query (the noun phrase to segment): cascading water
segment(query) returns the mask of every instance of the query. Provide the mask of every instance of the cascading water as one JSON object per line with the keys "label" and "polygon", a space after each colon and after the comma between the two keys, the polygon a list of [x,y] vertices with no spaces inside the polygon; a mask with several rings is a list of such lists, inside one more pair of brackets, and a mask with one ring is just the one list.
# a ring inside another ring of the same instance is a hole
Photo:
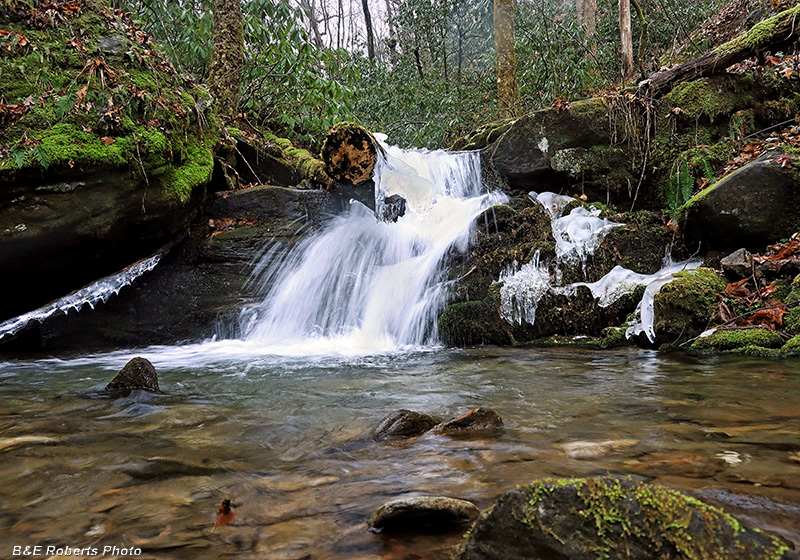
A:
{"label": "cascading water", "polygon": [[410,150],[384,146],[386,154],[379,161],[374,175],[379,212],[384,196],[398,194],[406,200],[407,212],[394,223],[378,221],[373,212],[354,200],[348,212],[331,220],[320,233],[304,240],[285,257],[260,267],[266,281],[264,300],[258,305],[244,310],[240,320],[245,342],[275,349],[275,353],[308,354],[383,352],[431,344],[437,342],[436,317],[447,299],[444,263],[449,252],[466,250],[475,218],[488,208],[508,200],[504,193],[483,191],[478,153]]}

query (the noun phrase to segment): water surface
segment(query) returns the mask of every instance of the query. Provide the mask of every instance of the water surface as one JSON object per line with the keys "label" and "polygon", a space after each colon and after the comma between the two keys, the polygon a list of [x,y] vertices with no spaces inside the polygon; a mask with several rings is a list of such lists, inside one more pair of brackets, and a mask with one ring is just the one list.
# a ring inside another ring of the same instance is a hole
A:
{"label": "water surface", "polygon": [[[210,345],[179,348],[157,348],[69,359],[11,360],[0,363],[0,475],[4,488],[0,509],[1,557],[9,557],[12,545],[138,546],[143,558],[342,559],[377,558],[446,558],[467,528],[446,536],[373,535],[365,528],[369,515],[383,502],[400,496],[445,495],[471,500],[483,509],[511,486],[550,476],[629,475],[689,492],[762,528],[777,531],[800,546],[800,360],[770,361],[737,357],[695,357],[632,349],[602,352],[576,349],[512,349],[436,350],[364,357],[289,358]],[[404,442],[374,442],[369,433],[387,413],[404,407],[446,418],[479,406],[493,407],[505,418],[506,432],[495,439],[455,439],[425,436]],[[163,396],[137,393],[126,399],[104,399],[95,394],[134,354],[149,357],[158,368]],[[215,510],[224,497],[237,504],[237,521],[212,533]]]}

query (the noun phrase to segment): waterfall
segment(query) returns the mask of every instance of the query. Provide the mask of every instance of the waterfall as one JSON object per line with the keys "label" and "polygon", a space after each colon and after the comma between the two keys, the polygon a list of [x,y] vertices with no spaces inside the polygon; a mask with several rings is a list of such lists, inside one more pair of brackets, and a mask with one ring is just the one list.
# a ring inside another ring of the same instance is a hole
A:
{"label": "waterfall", "polygon": [[297,352],[312,354],[382,352],[437,343],[436,317],[446,302],[447,290],[445,262],[451,251],[466,251],[477,216],[490,207],[506,201],[508,197],[498,192],[485,192],[481,182],[480,159],[478,153],[413,150],[384,146],[386,154],[379,159],[374,176],[378,215],[385,197],[398,194],[406,200],[406,213],[394,222],[377,220],[375,213],[357,201],[351,201],[348,212],[330,220],[320,232],[303,240],[284,257],[261,263],[257,268],[262,279],[263,299],[260,304],[244,309],[240,318],[240,328],[246,342],[275,348],[276,353]]}

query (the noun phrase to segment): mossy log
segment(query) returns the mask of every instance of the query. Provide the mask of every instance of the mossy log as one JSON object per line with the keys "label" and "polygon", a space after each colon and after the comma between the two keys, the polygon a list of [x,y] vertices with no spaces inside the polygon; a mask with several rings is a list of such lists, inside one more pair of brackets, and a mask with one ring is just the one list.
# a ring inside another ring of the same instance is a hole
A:
{"label": "mossy log", "polygon": [[709,53],[668,70],[657,74],[641,83],[639,87],[646,88],[652,95],[659,95],[668,91],[677,83],[704,77],[723,72],[730,66],[750,57],[772,49],[778,49],[796,41],[800,32],[800,5],[797,5],[759,23],[747,32],[721,45]]}
{"label": "mossy log", "polygon": [[350,122],[340,122],[331,129],[323,145],[321,154],[324,162],[326,173],[337,182],[345,184],[360,185],[371,179],[377,160],[378,151],[383,153],[383,149],[372,134],[360,125]]}

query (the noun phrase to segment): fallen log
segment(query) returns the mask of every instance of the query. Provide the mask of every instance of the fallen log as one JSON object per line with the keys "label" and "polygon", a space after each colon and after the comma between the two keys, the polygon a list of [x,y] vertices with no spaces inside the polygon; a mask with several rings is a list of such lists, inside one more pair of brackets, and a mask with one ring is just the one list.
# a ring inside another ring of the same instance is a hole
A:
{"label": "fallen log", "polygon": [[700,57],[653,76],[639,84],[640,89],[645,89],[654,97],[669,91],[678,83],[712,75],[723,72],[732,65],[763,52],[784,47],[797,39],[800,32],[800,4],[758,23],[745,33],[721,45],[712,51]]}
{"label": "fallen log", "polygon": [[376,164],[378,151],[383,152],[383,149],[372,134],[360,125],[350,122],[340,122],[331,129],[322,147],[321,155],[325,165],[325,172],[338,183],[360,185],[371,179],[374,168]]}

